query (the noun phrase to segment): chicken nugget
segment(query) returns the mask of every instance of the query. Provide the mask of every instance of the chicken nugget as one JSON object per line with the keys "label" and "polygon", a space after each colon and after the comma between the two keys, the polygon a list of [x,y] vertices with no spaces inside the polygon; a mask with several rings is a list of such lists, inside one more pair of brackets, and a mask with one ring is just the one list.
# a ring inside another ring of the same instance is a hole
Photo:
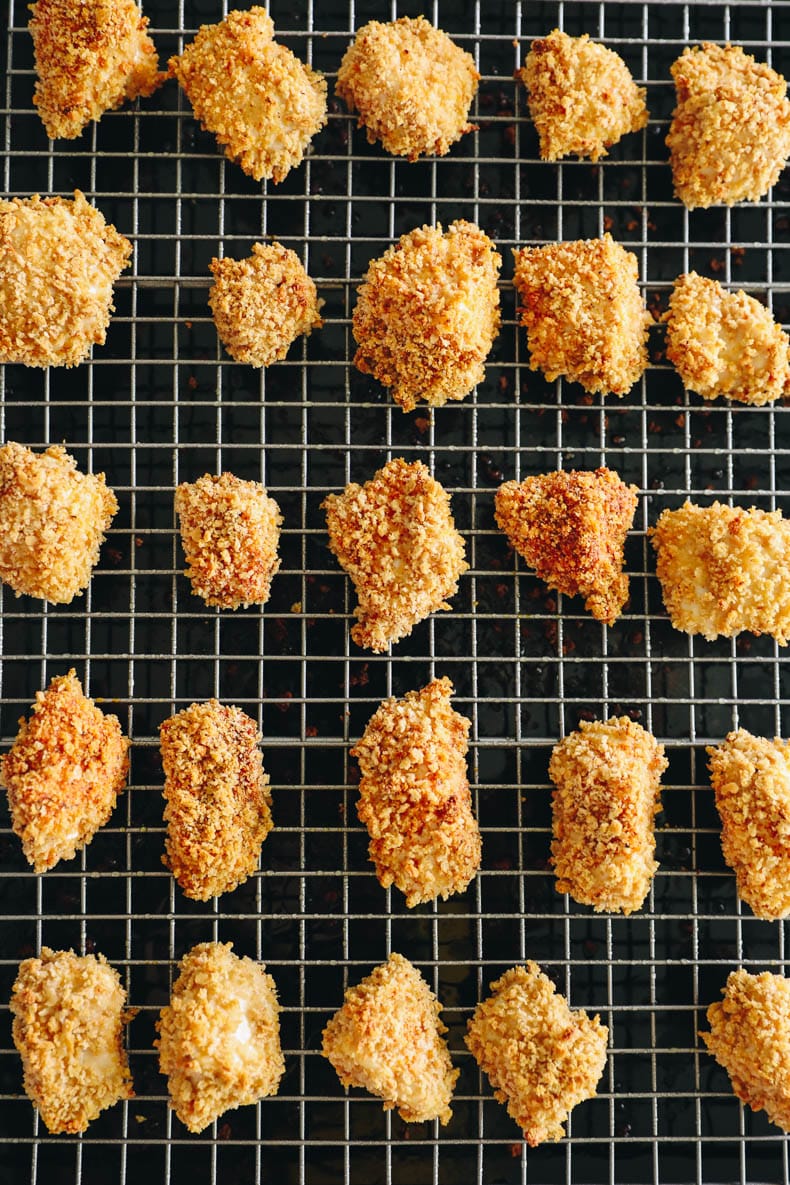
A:
{"label": "chicken nugget", "polygon": [[270,179],[278,184],[301,160],[312,138],[326,123],[326,82],[324,76],[299,60],[289,49],[274,42],[274,24],[265,9],[256,5],[245,11],[231,11],[219,24],[201,26],[193,42],[180,55],[169,59],[169,70],[183,88],[203,129],[213,133],[226,155],[255,180]]}
{"label": "chicken nugget", "polygon": [[644,89],[636,86],[627,65],[617,53],[590,39],[587,34],[574,38],[555,28],[548,37],[533,41],[524,66],[515,76],[527,89],[530,114],[539,135],[541,160],[555,161],[567,155],[589,158],[594,161],[608,154],[606,150],[627,134],[642,129],[648,122]]}
{"label": "chicken nugget", "polygon": [[279,1005],[274,981],[263,964],[232,954],[232,943],[204,943],[194,946],[181,961],[168,1005],[161,1010],[157,1024],[160,1071],[167,1076],[170,1104],[181,1121],[192,1133],[200,1132],[226,1111],[251,1104],[276,1094],[285,1068],[280,1042]]}
{"label": "chicken nugget", "polygon": [[783,647],[790,638],[790,524],[777,509],[771,512],[723,505],[717,501],[705,508],[686,501],[679,510],[665,510],[649,533],[657,553],[657,575],[661,585],[664,603],[674,628],[690,634],[700,634],[711,642],[719,636],[732,637],[744,630],[757,634],[768,633]]}
{"label": "chicken nugget", "polygon": [[407,907],[465,890],[479,867],[481,854],[480,832],[473,812],[465,759],[470,721],[453,710],[450,701],[454,686],[447,677],[435,679],[420,691],[410,691],[401,701],[391,697],[380,705],[351,753],[359,762],[361,773],[358,816],[370,833],[369,855],[383,888],[393,884],[405,894]]}
{"label": "chicken nugget", "polygon": [[378,966],[358,984],[345,992],[344,1003],[323,1030],[322,1052],[332,1065],[344,1087],[359,1087],[381,1098],[387,1111],[396,1107],[402,1119],[410,1123],[438,1119],[445,1126],[452,1116],[450,1103],[459,1071],[453,1068],[446,1042],[442,1036],[447,1030],[439,1019],[441,1005],[418,970],[401,954],[391,953],[387,962]]}
{"label": "chicken nugget", "polygon": [[507,1105],[508,1113],[522,1129],[529,1147],[561,1139],[565,1133],[563,1125],[572,1109],[579,1103],[595,1096],[597,1084],[605,1067],[608,1030],[595,1015],[592,1020],[584,1010],[571,1010],[565,998],[557,993],[553,983],[533,961],[511,969],[490,985],[493,995],[478,1005],[469,1023],[465,1041],[481,1069],[488,1076],[497,1100]]}
{"label": "chicken nugget", "polygon": [[550,587],[568,596],[585,596],[585,607],[599,621],[613,626],[628,597],[628,579],[623,571],[625,538],[633,522],[637,501],[637,487],[623,483],[616,473],[604,467],[593,472],[559,471],[504,483],[495,495],[495,513],[498,526],[505,532],[512,546]]}
{"label": "chicken nugget", "polygon": [[732,205],[743,200],[758,201],[778,179],[790,154],[790,109],[784,77],[737,46],[706,44],[686,48],[670,69],[675,82],[677,101],[666,142],[669,149],[676,196],[690,209],[705,208],[718,204]]}
{"label": "chicken nugget", "polygon": [[29,958],[20,964],[10,1002],[13,1041],[23,1061],[25,1090],[50,1133],[82,1133],[101,1112],[119,1101],[135,1097],[123,1041],[124,1029],[137,1010],[125,1010],[126,995],[119,976],[102,955],[77,956],[71,951],[53,951],[44,945],[39,958]]}
{"label": "chicken nugget", "polygon": [[388,23],[372,21],[360,28],[344,55],[338,71],[335,92],[358,116],[358,126],[365,127],[369,144],[379,140],[386,151],[413,161],[423,154],[443,156],[464,134],[477,129],[468,120],[469,110],[480,78],[472,57],[422,16],[404,17]]}
{"label": "chicken nugget", "polygon": [[405,235],[380,258],[370,262],[353,314],[352,329],[358,348],[353,362],[362,373],[375,375],[405,412],[413,409],[421,399],[433,407],[464,398],[484,377],[484,365],[500,326],[499,296],[496,279],[502,261],[490,239],[474,224],[456,220],[443,235],[441,225],[420,227]]}
{"label": "chicken nugget", "polygon": [[132,246],[77,189],[72,200],[54,197],[0,200],[0,363],[19,363],[30,367],[75,366],[87,357],[93,344],[104,345],[112,311],[113,285],[130,261]]}
{"label": "chicken nugget", "polygon": [[450,508],[450,497],[424,464],[395,457],[362,486],[351,482],[340,495],[331,494],[321,503],[327,515],[330,548],[353,581],[360,602],[353,614],[359,619],[350,634],[357,644],[379,653],[411,633],[414,626],[435,611],[451,609],[445,598],[456,594],[458,578],[468,569],[463,538],[456,530]]}
{"label": "chicken nugget", "polygon": [[522,303],[520,323],[526,327],[531,369],[543,371],[549,382],[561,376],[580,383],[588,391],[625,395],[640,378],[648,364],[646,343],[652,318],[645,309],[639,289],[637,258],[606,234],[602,238],[559,243],[513,251],[516,261],[514,281]]}

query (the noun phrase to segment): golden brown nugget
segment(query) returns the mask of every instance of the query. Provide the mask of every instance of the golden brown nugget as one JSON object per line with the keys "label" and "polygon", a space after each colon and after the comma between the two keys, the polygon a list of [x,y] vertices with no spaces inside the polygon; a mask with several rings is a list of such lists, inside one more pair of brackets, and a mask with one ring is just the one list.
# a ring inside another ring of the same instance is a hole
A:
{"label": "golden brown nugget", "polygon": [[264,965],[232,953],[232,943],[205,943],[196,945],[181,960],[169,1003],[161,1012],[157,1024],[160,1071],[167,1076],[170,1103],[179,1119],[192,1132],[200,1132],[225,1112],[276,1094],[285,1068],[280,1042],[279,1007],[275,984]]}
{"label": "golden brown nugget", "polygon": [[686,48],[670,69],[676,86],[677,103],[665,144],[669,147],[675,194],[689,209],[706,208],[716,204],[732,205],[743,200],[756,201],[765,195],[781,174],[790,151],[790,104],[786,96],[786,79],[764,63],[758,63],[739,46],[706,44]]}
{"label": "golden brown nugget", "polygon": [[264,772],[259,744],[262,738],[254,721],[237,707],[224,706],[214,699],[194,704],[164,721],[160,727],[160,748],[165,777],[164,796],[167,802],[163,816],[167,825],[165,866],[169,868],[187,897],[203,901],[231,891],[248,879],[257,868],[263,841],[273,827],[268,775]]}
{"label": "golden brown nugget", "polygon": [[542,371],[550,382],[561,376],[580,383],[588,391],[625,395],[642,375],[648,363],[646,344],[651,317],[645,310],[638,284],[637,258],[606,234],[602,238],[559,243],[514,251],[516,262],[514,280],[521,302],[521,324],[526,327],[531,369]]}
{"label": "golden brown nugget", "polygon": [[353,314],[352,329],[358,348],[353,362],[361,372],[372,374],[386,387],[404,411],[411,411],[421,399],[433,407],[464,398],[484,376],[484,365],[500,326],[499,296],[496,282],[502,260],[490,239],[474,224],[456,220],[443,235],[442,225],[420,227],[405,235],[381,257],[370,262]]}
{"label": "golden brown nugget", "polygon": [[52,446],[38,454],[15,441],[0,448],[0,579],[11,587],[17,596],[25,594],[55,603],[69,603],[88,586],[108,529],[118,508],[115,496],[105,483],[104,474],[83,473],[77,470],[75,460],[60,446]]}
{"label": "golden brown nugget", "polygon": [[361,773],[358,816],[370,833],[369,854],[382,887],[387,888],[393,884],[405,894],[407,907],[465,890],[480,865],[481,837],[472,808],[466,765],[470,721],[453,710],[450,701],[454,686],[447,677],[434,680],[421,690],[409,692],[402,700],[388,699],[375,712],[351,754],[357,758]]}
{"label": "golden brown nugget", "polygon": [[350,633],[355,643],[379,653],[412,632],[413,626],[433,612],[452,608],[445,599],[455,594],[459,576],[468,569],[464,541],[455,528],[448,494],[423,463],[396,458],[389,462],[362,486],[351,482],[340,495],[329,495],[322,504],[327,514],[329,546],[354,583],[359,603],[353,614],[360,620]]}
{"label": "golden brown nugget", "polygon": [[25,1090],[50,1133],[82,1133],[103,1110],[122,1100],[135,1097],[123,1041],[124,1029],[137,1010],[125,1010],[126,995],[119,976],[102,955],[77,956],[71,951],[55,951],[43,946],[39,958],[29,958],[20,964],[9,1007],[14,1018],[12,1029],[14,1043],[23,1061]]}
{"label": "golden brown nugget", "polygon": [[372,21],[360,28],[341,61],[334,92],[358,115],[358,126],[365,127],[369,144],[379,140],[386,151],[413,161],[423,154],[445,155],[453,143],[476,127],[468,121],[469,110],[480,78],[471,55],[461,49],[441,30],[433,26],[422,15],[415,18],[404,17],[389,23]]}
{"label": "golden brown nugget", "polygon": [[608,1030],[595,1015],[592,1019],[583,1010],[573,1010],[534,961],[513,968],[490,985],[493,995],[479,1004],[469,1022],[465,1041],[481,1069],[488,1076],[497,1100],[507,1105],[508,1114],[519,1124],[530,1147],[561,1139],[565,1133],[563,1125],[572,1109],[579,1103],[595,1096],[597,1084],[605,1067]]}
{"label": "golden brown nugget", "polygon": [[692,634],[700,634],[710,641],[720,636],[732,637],[742,631],[770,634],[782,646],[790,639],[790,524],[778,510],[770,512],[723,505],[717,501],[705,508],[686,501],[679,510],[665,510],[649,533],[657,553],[657,575],[661,585],[664,603],[674,628]]}
{"label": "golden brown nugget", "polygon": [[72,200],[54,197],[0,200],[0,363],[20,363],[29,367],[75,366],[87,357],[93,344],[104,345],[112,311],[113,285],[130,261],[132,246],[77,189]]}
{"label": "golden brown nugget", "polygon": [[590,39],[588,34],[573,38],[555,28],[548,37],[533,41],[524,66],[516,75],[527,88],[530,114],[539,136],[541,160],[554,161],[570,154],[596,160],[607,155],[607,149],[627,134],[646,127],[648,116],[645,103],[646,90],[636,86],[627,65],[617,53]]}
{"label": "golden brown nugget", "polygon": [[559,893],[568,893],[577,903],[593,906],[595,910],[629,914],[643,905],[658,865],[655,859],[654,817],[660,810],[660,778],[667,765],[663,746],[637,723],[624,716],[606,721],[581,722],[578,730],[569,734],[554,747],[548,771],[556,787],[552,794],[553,823],[552,860],[557,878],[555,887]]}
{"label": "golden brown nugget", "polygon": [[444,1125],[448,1123],[452,1114],[450,1103],[459,1071],[453,1068],[446,1042],[442,1036],[447,1030],[439,1019],[441,1005],[418,970],[401,954],[391,953],[386,963],[378,966],[356,986],[346,990],[343,1005],[323,1030],[322,1053],[331,1063],[344,1087],[359,1087],[381,1098],[386,1111],[396,1107],[405,1122],[422,1122],[437,1119]]}
{"label": "golden brown nugget", "polygon": [[623,571],[625,539],[633,521],[637,503],[637,487],[623,483],[616,473],[603,467],[591,472],[560,471],[504,483],[495,495],[495,513],[498,526],[505,532],[512,546],[550,587],[568,596],[583,595],[586,607],[597,620],[613,626],[628,597],[628,579]]}
{"label": "golden brown nugget", "polygon": [[264,8],[253,5],[248,11],[232,11],[218,24],[202,26],[194,40],[181,55],[169,59],[169,70],[183,88],[203,129],[213,133],[226,156],[256,180],[270,179],[278,184],[301,160],[312,138],[326,123],[326,83],[324,77],[296,57],[289,49],[274,42],[274,24]]}

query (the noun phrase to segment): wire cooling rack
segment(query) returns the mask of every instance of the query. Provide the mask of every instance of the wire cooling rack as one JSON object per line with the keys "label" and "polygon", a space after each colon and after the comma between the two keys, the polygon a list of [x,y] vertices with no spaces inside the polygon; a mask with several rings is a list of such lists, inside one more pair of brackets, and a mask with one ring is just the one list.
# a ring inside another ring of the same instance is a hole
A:
{"label": "wire cooling rack", "polygon": [[[785,925],[753,920],[722,861],[703,748],[739,723],[764,736],[790,732],[787,658],[768,637],[709,643],[672,631],[664,614],[645,528],[688,495],[789,509],[790,435],[786,409],[707,405],[687,394],[663,358],[661,329],[652,330],[650,371],[625,399],[593,397],[529,371],[513,293],[511,247],[610,232],[636,252],[648,305],[660,312],[675,275],[692,268],[761,297],[788,322],[789,174],[759,205],[687,213],[673,197],[664,141],[674,96],[668,67],[688,42],[733,40],[786,72],[790,62],[790,6],[786,3],[429,3],[424,12],[474,55],[483,76],[474,114],[479,127],[442,159],[409,164],[370,146],[331,94],[333,76],[354,29],[369,19],[419,13],[417,4],[272,2],[279,39],[330,76],[330,119],[305,163],[278,187],[255,184],[219,154],[172,82],[151,99],[106,116],[75,142],[49,143],[32,106],[32,54],[24,3],[8,2],[1,176],[5,195],[83,190],[135,245],[134,269],[120,280],[107,345],[74,372],[6,367],[1,379],[3,437],[39,447],[64,440],[82,467],[105,471],[121,506],[88,593],[66,608],[2,595],[2,742],[8,746],[37,689],[73,665],[89,691],[117,712],[133,741],[131,782],[110,822],[78,858],[37,878],[28,870],[4,812],[0,825],[0,1180],[45,1185],[151,1182],[314,1184],[789,1182],[787,1140],[775,1126],[743,1109],[695,1034],[733,967],[784,969]],[[460,405],[405,415],[351,365],[350,314],[366,263],[414,225],[465,217],[478,222],[503,252],[503,325],[482,385]],[[399,893],[381,890],[366,859],[367,837],[355,818],[356,771],[347,753],[381,698],[423,685],[434,672],[454,679],[458,708],[472,718],[470,776],[484,840],[483,870],[465,895],[408,912]],[[598,916],[555,893],[550,867],[549,747],[578,720],[629,712],[665,742],[670,762],[658,835],[659,871],[644,910],[629,918]],[[471,564],[450,612],[425,622],[389,656],[371,656],[349,642],[351,589],[328,551],[321,500],[351,479],[364,480],[391,455],[424,459],[450,491]],[[157,725],[175,710],[211,694],[240,705],[261,723],[277,827],[264,846],[260,872],[242,888],[207,905],[186,900],[162,866],[163,828]],[[278,1097],[229,1114],[200,1136],[191,1136],[169,1112],[151,1041],[178,959],[196,942],[214,938],[265,961],[279,986],[286,1071]],[[25,1097],[6,1004],[18,962],[44,944],[104,953],[121,972],[137,1015],[128,1032],[136,1098],[104,1113],[81,1139],[49,1136]],[[611,1029],[610,1054],[597,1097],[572,1113],[566,1141],[529,1151],[462,1045],[466,1018],[497,974],[528,957],[538,960],[575,1005],[599,1012]],[[494,527],[493,492],[503,479],[604,462],[640,488],[639,513],[627,547],[631,606],[609,630],[531,577]],[[443,1000],[453,1058],[461,1070],[451,1125],[407,1125],[358,1090],[346,1096],[319,1051],[321,1030],[344,993],[393,949],[415,961]],[[647,86],[651,123],[599,162],[540,163],[523,91],[511,80],[532,39],[556,27],[605,39]],[[173,512],[174,484],[222,469],[265,482],[284,512],[283,565],[265,609],[211,612],[189,592]],[[263,374],[230,361],[220,348],[207,311],[208,262],[215,253],[243,256],[267,234],[299,252],[325,301],[326,326]],[[147,11],[162,59],[228,9],[220,0],[148,0]]]}

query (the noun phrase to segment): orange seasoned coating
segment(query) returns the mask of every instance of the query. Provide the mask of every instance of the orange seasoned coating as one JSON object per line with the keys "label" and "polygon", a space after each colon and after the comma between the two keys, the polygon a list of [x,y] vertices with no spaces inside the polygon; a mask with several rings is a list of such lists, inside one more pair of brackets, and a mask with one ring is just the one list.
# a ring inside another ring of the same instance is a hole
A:
{"label": "orange seasoned coating", "polygon": [[312,138],[326,123],[326,83],[323,76],[298,59],[289,49],[274,42],[274,24],[265,9],[256,5],[245,11],[232,10],[219,24],[201,26],[194,40],[181,55],[169,59],[169,71],[180,83],[204,129],[213,133],[228,158],[238,163],[245,173],[259,181],[265,178],[278,183],[300,162]]}
{"label": "orange seasoned coating", "polygon": [[453,143],[476,127],[468,121],[469,110],[480,78],[472,57],[422,16],[406,17],[387,23],[372,21],[360,28],[344,55],[338,71],[335,91],[358,116],[358,126],[366,128],[368,143],[379,140],[386,151],[413,161],[423,154],[446,155]]}
{"label": "orange seasoned coating", "polygon": [[167,803],[163,816],[167,825],[165,867],[169,867],[187,897],[203,901],[231,891],[248,879],[257,867],[263,842],[273,826],[268,774],[264,773],[259,745],[261,738],[255,722],[237,707],[224,706],[214,699],[194,704],[164,721],[160,727],[161,756],[165,774],[164,796]]}
{"label": "orange seasoned coating", "polygon": [[71,951],[53,951],[44,945],[39,958],[29,958],[20,964],[10,1002],[13,1041],[22,1059],[25,1090],[50,1133],[82,1133],[101,1112],[119,1101],[135,1097],[123,1042],[124,1029],[136,1012],[125,1009],[126,995],[119,976],[102,955],[77,956]]}
{"label": "orange seasoned coating", "polygon": [[533,41],[524,66],[516,75],[527,88],[530,113],[539,136],[541,159],[551,161],[570,155],[596,160],[607,155],[607,149],[627,134],[646,127],[648,116],[645,103],[646,90],[636,86],[627,65],[617,53],[590,39],[588,34],[574,38],[555,28],[547,37]]}
{"label": "orange seasoned coating", "polygon": [[507,1106],[508,1113],[523,1130],[525,1140],[530,1147],[563,1138],[565,1121],[576,1104],[595,1096],[596,1087],[605,1067],[608,1030],[595,1015],[592,1019],[583,1010],[572,1010],[537,964],[531,961],[524,966],[516,966],[490,985],[493,995],[478,1005],[468,1025],[465,1042],[492,1085],[496,1099]]}
{"label": "orange seasoned coating", "polygon": [[660,778],[667,765],[663,746],[637,723],[625,716],[605,721],[581,722],[578,730],[569,734],[554,747],[548,771],[555,786],[552,796],[553,820],[552,863],[555,867],[557,892],[568,893],[577,903],[593,906],[596,911],[631,913],[642,906],[658,865],[655,859],[654,817],[660,810]]}
{"label": "orange seasoned coating", "polygon": [[323,1031],[322,1053],[331,1063],[344,1087],[359,1087],[381,1098],[386,1111],[396,1107],[405,1122],[421,1122],[438,1119],[445,1126],[452,1116],[450,1103],[459,1071],[453,1068],[446,1042],[442,1036],[447,1030],[439,1019],[441,1005],[418,970],[401,954],[391,953],[387,962],[378,966],[358,984],[345,992],[344,1003]]}
{"label": "orange seasoned coating", "polygon": [[481,836],[473,812],[466,765],[470,721],[453,710],[450,702],[454,687],[447,677],[433,680],[421,690],[409,692],[402,700],[388,699],[380,705],[351,753],[359,762],[361,774],[358,816],[370,833],[369,854],[384,889],[394,884],[405,894],[407,907],[464,891],[480,866]]}
{"label": "orange seasoned coating", "polygon": [[232,943],[204,943],[194,946],[181,961],[169,1004],[161,1010],[157,1026],[160,1071],[167,1076],[170,1104],[181,1121],[191,1132],[198,1133],[228,1110],[250,1105],[276,1094],[285,1068],[280,1042],[279,1005],[274,981],[261,963],[232,954]]}
{"label": "orange seasoned coating", "polygon": [[77,189],[72,200],[58,197],[0,200],[0,363],[20,363],[29,367],[74,366],[85,360],[93,344],[104,345],[112,311],[113,285],[130,261],[132,246]]}
{"label": "orange seasoned coating", "polygon": [[669,149],[676,196],[690,209],[759,200],[777,180],[790,154],[790,104],[786,95],[787,84],[784,77],[737,46],[706,44],[686,48],[670,69],[675,82],[677,101],[666,142]]}
{"label": "orange seasoned coating", "polygon": [[604,467],[593,471],[559,471],[504,483],[497,492],[495,499],[496,522],[514,548],[550,587],[568,596],[585,596],[585,607],[598,620],[613,626],[628,597],[628,579],[623,571],[625,539],[633,521],[637,503],[637,487],[623,483],[616,473]]}
{"label": "orange seasoned coating", "polygon": [[326,509],[330,548],[354,583],[359,602],[354,612],[359,621],[350,633],[355,643],[379,653],[411,633],[413,626],[437,610],[450,610],[446,598],[456,593],[459,576],[468,569],[464,541],[455,528],[448,494],[423,463],[396,458],[389,462],[362,486],[351,482],[340,495],[329,495],[321,505]]}
{"label": "orange seasoned coating", "polygon": [[550,244],[542,247],[524,248],[514,252],[516,262],[514,280],[521,302],[521,324],[526,326],[531,369],[543,371],[550,382],[561,376],[580,383],[588,391],[625,395],[642,375],[648,363],[646,344],[651,317],[644,307],[638,284],[637,258],[606,234],[602,238]]}
{"label": "orange seasoned coating", "polygon": [[496,281],[502,261],[491,240],[475,224],[456,220],[443,235],[441,224],[416,228],[369,265],[353,314],[352,329],[358,348],[353,362],[361,372],[372,374],[387,387],[404,411],[411,411],[421,399],[432,406],[442,406],[449,400],[462,400],[484,376],[484,365],[500,326],[499,296]]}

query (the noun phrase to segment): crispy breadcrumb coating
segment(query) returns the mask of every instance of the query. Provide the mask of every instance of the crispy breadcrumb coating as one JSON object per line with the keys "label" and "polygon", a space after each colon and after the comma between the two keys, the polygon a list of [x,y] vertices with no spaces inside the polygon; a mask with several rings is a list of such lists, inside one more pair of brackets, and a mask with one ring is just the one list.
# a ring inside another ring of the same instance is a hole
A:
{"label": "crispy breadcrumb coating", "polygon": [[27,959],[20,964],[10,1003],[13,1040],[23,1062],[25,1090],[50,1133],[82,1133],[101,1112],[120,1100],[135,1097],[123,1040],[123,1031],[137,1010],[125,1010],[126,995],[119,976],[102,955],[77,956],[71,951],[55,951],[43,946],[40,957]]}
{"label": "crispy breadcrumb coating", "polygon": [[263,964],[232,954],[232,943],[204,943],[194,946],[181,961],[169,1004],[162,1009],[157,1024],[160,1071],[167,1076],[171,1106],[182,1123],[192,1132],[200,1132],[227,1110],[249,1105],[276,1094],[285,1068],[280,1041],[279,1009],[275,983]]}
{"label": "crispy breadcrumb coating", "polygon": [[456,530],[450,508],[450,497],[424,464],[395,457],[362,486],[351,482],[340,495],[329,495],[321,505],[326,509],[330,548],[353,581],[360,604],[354,611],[359,623],[350,631],[353,641],[378,653],[411,633],[413,626],[435,611],[451,609],[445,598],[456,593],[459,576],[468,569],[463,538]]}
{"label": "crispy breadcrumb coating", "polygon": [[657,553],[657,572],[666,608],[674,628],[692,634],[702,634],[709,642],[719,636],[732,637],[743,630],[771,634],[780,645],[786,645],[790,636],[790,526],[779,510],[768,512],[754,508],[730,507],[717,502],[705,508],[686,501],[678,511],[665,510],[649,533]]}
{"label": "crispy breadcrumb coating", "polygon": [[445,155],[453,143],[476,127],[468,121],[469,110],[480,78],[471,55],[461,49],[443,32],[419,15],[415,18],[406,17],[387,23],[372,21],[360,28],[344,55],[338,71],[335,92],[358,116],[358,126],[365,127],[369,144],[379,140],[386,151],[413,161],[423,154]]}
{"label": "crispy breadcrumb coating", "polygon": [[450,1102],[459,1071],[453,1068],[446,1042],[442,1036],[447,1030],[439,1019],[441,1005],[418,970],[401,954],[391,953],[386,963],[378,966],[356,986],[346,989],[343,1005],[323,1030],[322,1053],[331,1063],[344,1087],[360,1087],[383,1099],[385,1111],[396,1107],[405,1122],[421,1122],[437,1119],[445,1126],[452,1116]]}
{"label": "crispy breadcrumb coating", "polygon": [[678,99],[666,141],[669,150],[676,196],[690,209],[758,200],[775,184],[790,154],[790,110],[784,77],[737,46],[723,46],[706,43],[696,47],[687,47],[671,67]]}
{"label": "crispy breadcrumb coating", "polygon": [[83,473],[77,470],[75,460],[60,446],[51,446],[39,455],[15,441],[0,447],[0,579],[11,587],[17,595],[25,594],[55,603],[68,603],[87,588],[108,528],[119,507],[114,494],[105,484],[104,474]]}
{"label": "crispy breadcrumb coating", "polygon": [[637,503],[637,487],[623,483],[616,473],[603,467],[593,471],[559,471],[504,483],[495,494],[495,515],[498,526],[504,531],[513,547],[550,587],[568,596],[585,596],[585,607],[598,620],[612,626],[617,620],[628,597],[628,579],[623,571],[625,539],[633,521]]}
{"label": "crispy breadcrumb coating", "polygon": [[218,24],[202,26],[194,40],[181,55],[169,59],[169,69],[187,94],[195,115],[205,130],[213,133],[228,158],[238,163],[244,172],[258,181],[266,178],[278,183],[300,162],[312,138],[326,123],[326,82],[324,76],[299,60],[289,49],[274,42],[274,25],[265,9],[256,5],[245,11],[232,11]]}
{"label": "crispy breadcrumb coating", "polygon": [[595,1096],[596,1087],[605,1066],[608,1030],[595,1015],[592,1020],[584,1010],[572,1010],[537,964],[531,961],[524,966],[515,966],[490,985],[493,995],[479,1004],[469,1022],[465,1042],[492,1085],[496,1099],[507,1106],[508,1113],[523,1130],[525,1140],[530,1147],[563,1138],[565,1121],[576,1104]]}
{"label": "crispy breadcrumb coating", "polygon": [[113,305],[113,285],[131,258],[132,246],[77,189],[72,200],[54,197],[0,200],[0,363],[20,363],[29,367],[75,366],[87,357],[93,344],[104,345]]}
{"label": "crispy breadcrumb coating", "polygon": [[645,103],[646,90],[636,86],[627,65],[617,53],[590,39],[588,34],[573,38],[555,28],[548,37],[533,41],[524,66],[515,76],[527,87],[530,114],[539,135],[541,160],[555,161],[569,154],[596,160],[607,155],[607,149],[627,134],[646,127],[648,116]]}
{"label": "crispy breadcrumb coating", "polygon": [[557,243],[514,251],[516,262],[514,280],[521,302],[521,324],[526,326],[531,370],[542,370],[550,382],[561,376],[580,383],[587,391],[625,395],[642,375],[648,363],[646,344],[651,317],[644,307],[638,284],[637,258],[606,234],[602,238]]}
{"label": "crispy breadcrumb coating", "polygon": [[484,376],[484,364],[499,331],[500,317],[497,278],[502,259],[489,238],[474,224],[456,220],[443,235],[441,225],[416,228],[369,265],[353,314],[352,329],[358,348],[353,362],[361,372],[372,374],[391,390],[392,396],[404,411],[411,411],[421,399],[433,407],[464,398]]}

